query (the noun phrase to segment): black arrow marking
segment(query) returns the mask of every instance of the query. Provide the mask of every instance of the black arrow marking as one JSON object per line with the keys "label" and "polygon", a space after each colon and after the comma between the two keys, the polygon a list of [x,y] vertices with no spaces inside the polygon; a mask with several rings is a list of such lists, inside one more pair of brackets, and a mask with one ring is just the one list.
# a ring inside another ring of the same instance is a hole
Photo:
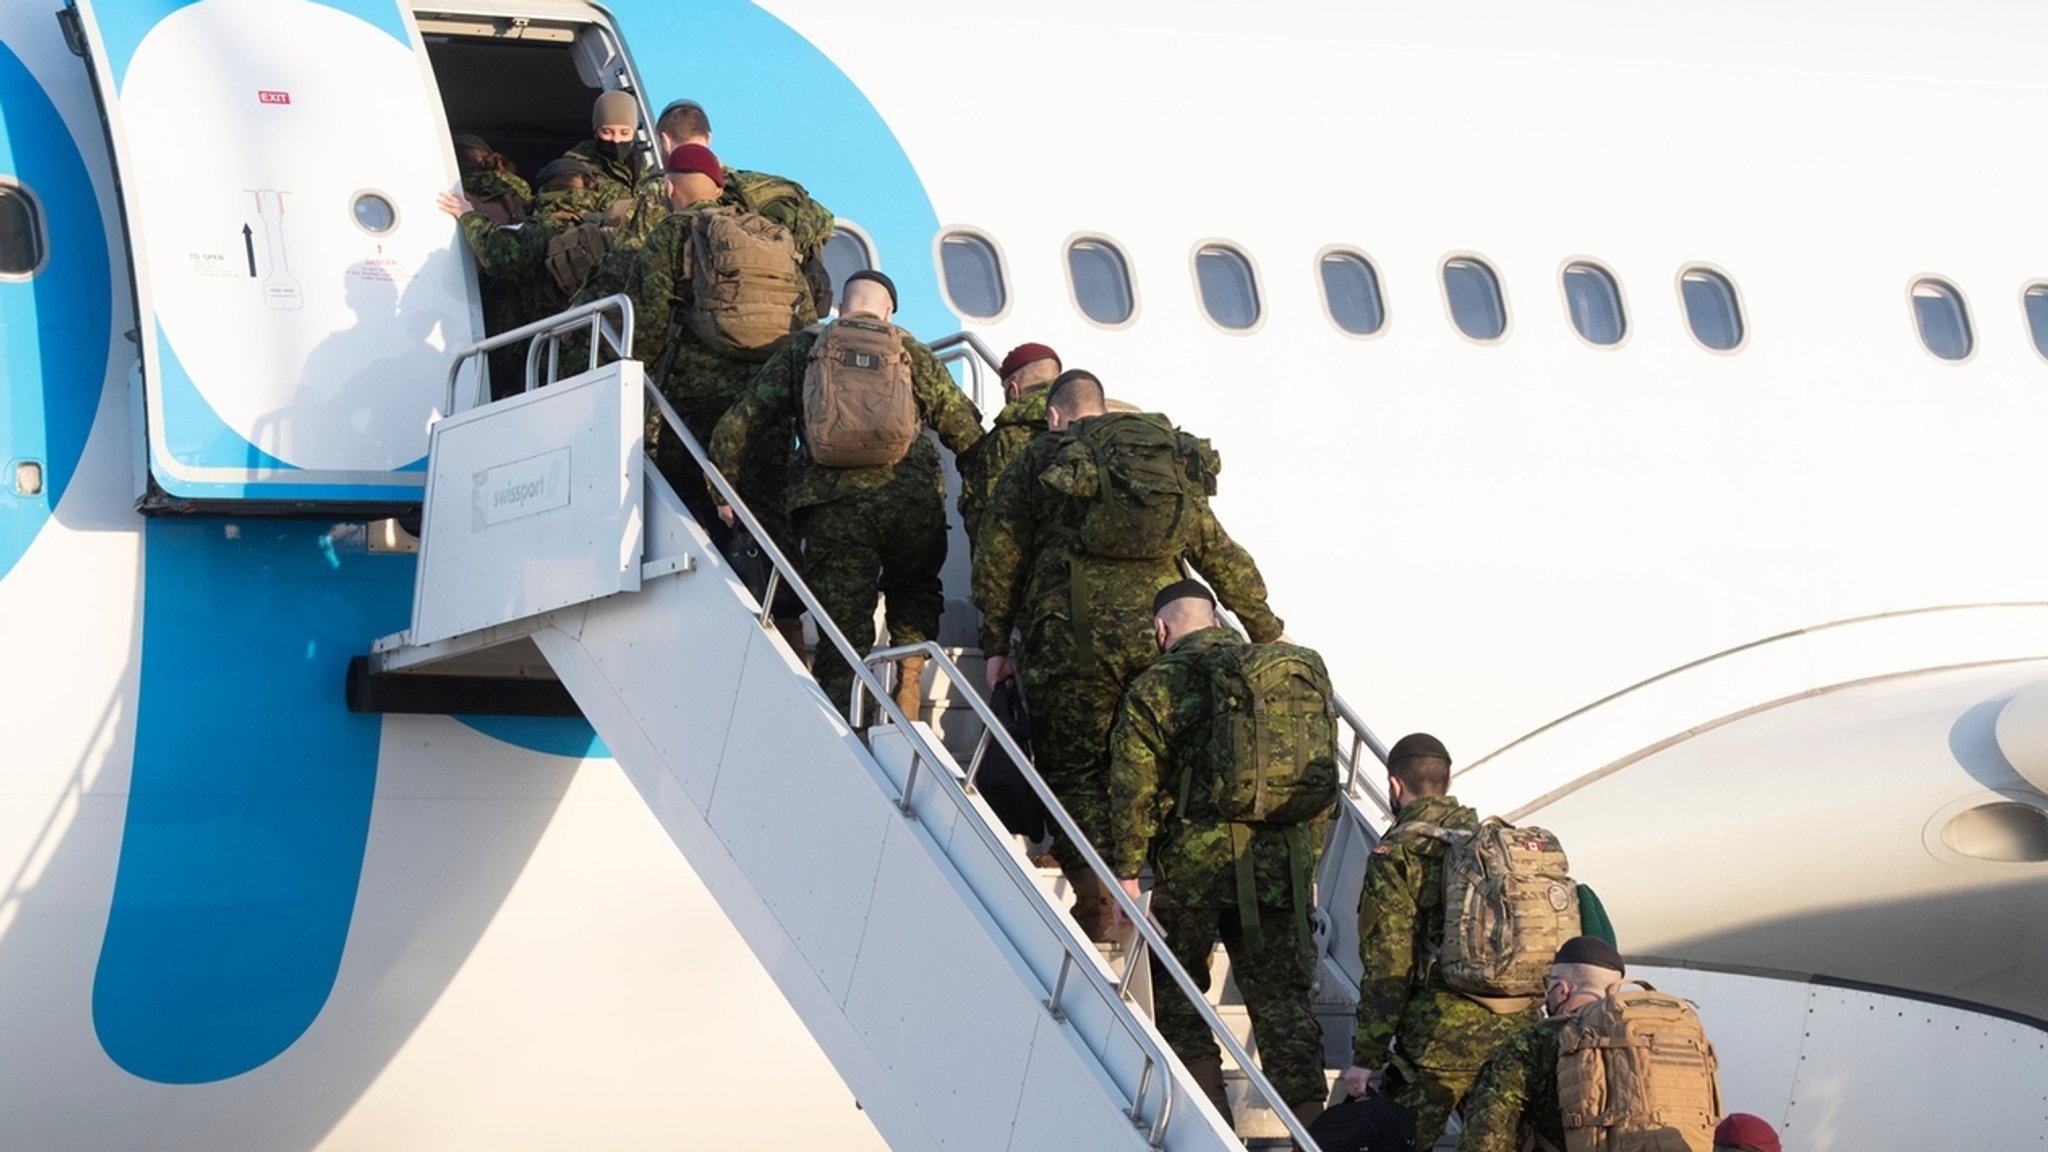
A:
{"label": "black arrow marking", "polygon": [[253,248],[252,230],[246,222],[242,230],[245,246],[249,275],[252,279],[257,276],[256,260]]}

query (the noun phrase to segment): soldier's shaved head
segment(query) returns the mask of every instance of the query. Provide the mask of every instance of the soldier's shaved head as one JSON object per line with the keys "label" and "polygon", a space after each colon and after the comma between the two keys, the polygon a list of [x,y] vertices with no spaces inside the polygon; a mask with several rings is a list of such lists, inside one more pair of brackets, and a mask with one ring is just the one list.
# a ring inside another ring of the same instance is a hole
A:
{"label": "soldier's shaved head", "polygon": [[1451,762],[1447,757],[1430,754],[1418,754],[1391,759],[1388,765],[1389,776],[1401,783],[1408,795],[1421,797],[1440,796],[1446,794],[1449,788]]}
{"label": "soldier's shaved head", "polygon": [[841,316],[862,315],[886,321],[892,317],[894,309],[892,294],[888,286],[875,280],[862,278],[850,278],[842,288],[839,310]]}
{"label": "soldier's shaved head", "polygon": [[1104,389],[1098,378],[1086,370],[1075,369],[1064,372],[1053,381],[1048,398],[1048,426],[1056,432],[1076,420],[1103,414],[1106,410]]}
{"label": "soldier's shaved head", "polygon": [[1202,596],[1188,596],[1173,600],[1160,606],[1155,613],[1155,632],[1162,650],[1170,648],[1183,637],[1197,631],[1218,626],[1221,622],[1212,601]]}

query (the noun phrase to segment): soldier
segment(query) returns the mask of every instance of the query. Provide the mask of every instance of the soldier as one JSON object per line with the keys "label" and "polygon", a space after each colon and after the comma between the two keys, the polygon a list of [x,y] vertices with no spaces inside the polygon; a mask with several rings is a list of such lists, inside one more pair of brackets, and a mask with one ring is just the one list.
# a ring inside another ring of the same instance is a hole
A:
{"label": "soldier", "polygon": [[[1557,1071],[1560,1054],[1560,1035],[1569,1016],[1605,997],[1623,978],[1626,969],[1620,954],[1603,940],[1580,935],[1563,943],[1544,982],[1544,1005],[1550,1018],[1530,1024],[1506,1038],[1484,1063],[1465,1098],[1464,1125],[1457,1152],[1516,1152],[1525,1147],[1524,1134],[1532,1130],[1540,1146],[1562,1149],[1567,1145],[1560,1108]],[[1426,1148],[1418,1130],[1417,1146]]]}
{"label": "soldier", "polygon": [[608,202],[633,196],[649,171],[641,144],[636,139],[640,117],[639,101],[630,93],[614,90],[602,93],[593,104],[592,119],[593,137],[571,147],[564,156],[582,162],[598,175]]}
{"label": "soldier", "polygon": [[[626,288],[635,310],[634,358],[647,365],[648,374],[699,443],[707,446],[718,420],[746,390],[759,364],[704,347],[681,317],[693,303],[690,279],[685,273],[691,244],[691,215],[715,207],[725,177],[715,155],[701,145],[684,145],[670,152],[665,164],[665,190],[671,211],[652,232],[634,260]],[[697,466],[673,439],[663,437],[658,419],[650,415],[647,446],[658,468],[701,524],[722,546],[730,533],[712,514],[716,504]]]}
{"label": "soldier", "polygon": [[[946,548],[943,477],[937,450],[921,430],[928,426],[957,455],[982,435],[980,415],[925,346],[889,323],[898,302],[893,283],[880,272],[862,271],[850,276],[841,295],[839,320],[823,329],[813,326],[784,340],[754,377],[749,391],[719,422],[711,441],[711,455],[723,474],[741,484],[749,451],[763,437],[787,437],[799,424],[809,428],[807,405],[814,347],[866,329],[901,347],[914,409],[904,453],[891,464],[837,467],[818,462],[818,435],[808,431],[805,449],[797,453],[784,498],[803,578],[830,618],[859,648],[872,639],[877,593],[886,597],[888,637],[893,646],[935,638],[943,602],[940,574]],[[828,697],[846,707],[854,674],[832,645],[819,645],[815,675]],[[912,657],[901,663],[896,701],[913,718],[918,714],[923,658]],[[845,357],[870,368],[880,354],[848,352]]]}
{"label": "soldier", "polygon": [[[1244,642],[1217,618],[1212,592],[1197,580],[1183,580],[1159,590],[1153,603],[1155,638],[1164,655],[1135,677],[1121,704],[1110,741],[1110,865],[1134,900],[1139,896],[1139,870],[1149,859],[1158,878],[1151,909],[1178,961],[1205,992],[1209,988],[1212,947],[1221,938],[1255,1030],[1262,1070],[1305,1125],[1319,1112],[1326,1092],[1320,1029],[1308,1006],[1314,967],[1309,885],[1320,828],[1304,824],[1232,824],[1219,813],[1208,786],[1184,784],[1208,766],[1211,714],[1209,673],[1202,661],[1211,650]],[[1220,1048],[1190,1002],[1169,989],[1154,998],[1155,1023],[1225,1119],[1231,1118],[1223,1086]],[[1244,909],[1239,850],[1248,861],[1256,908]],[[1154,988],[1171,989],[1170,979],[1154,956]]]}
{"label": "soldier", "polygon": [[[466,196],[444,192],[437,197],[440,209],[455,217],[478,268],[487,332],[494,335],[554,314],[569,302],[542,264],[550,239],[577,224],[586,213],[603,207],[597,176],[578,160],[558,159],[544,166],[536,176],[540,191],[533,197],[527,222],[517,227],[506,226],[479,210]],[[502,398],[517,389],[523,371],[524,345],[495,350],[490,356],[494,396]]]}
{"label": "soldier", "polygon": [[464,194],[481,213],[499,224],[518,224],[526,218],[527,202],[532,198],[532,189],[515,172],[510,161],[474,134],[454,136],[453,141]]}
{"label": "soldier", "polygon": [[[809,324],[828,311],[832,292],[822,253],[835,228],[835,217],[829,209],[812,199],[800,183],[765,172],[727,168],[720,203],[761,214],[787,228],[796,246],[811,298],[812,314],[802,320]],[[664,152],[684,144],[712,145],[712,130],[705,109],[695,101],[684,99],[671,102],[657,118],[656,130]]]}
{"label": "soldier", "polygon": [[1005,467],[1038,433],[1046,430],[1046,411],[1049,385],[1060,373],[1063,365],[1054,349],[1039,343],[1024,343],[1008,352],[999,368],[1006,404],[995,418],[991,429],[959,463],[961,485],[958,506],[971,547],[977,536],[981,516]]}
{"label": "soldier", "polygon": [[[1108,736],[1128,683],[1159,656],[1149,611],[1154,593],[1182,576],[1183,561],[1215,587],[1258,643],[1280,639],[1284,625],[1267,606],[1265,585],[1251,556],[1228,536],[1202,499],[1190,502],[1169,556],[1112,560],[1085,549],[1079,532],[1087,502],[1054,486],[1071,476],[1076,450],[1086,456],[1085,427],[1090,421],[1142,419],[1178,439],[1180,464],[1214,474],[1214,453],[1155,414],[1109,417],[1100,380],[1078,368],[1059,375],[1048,392],[1048,434],[1034,439],[1004,472],[984,513],[973,562],[973,596],[984,617],[980,636],[990,688],[1018,672],[1011,659],[1013,628],[1024,638],[1017,650],[1026,700],[1032,716],[1036,768],[1093,845],[1108,842]],[[1108,939],[1112,925],[1108,897],[1075,847],[1060,837],[1053,847],[1076,897],[1074,918],[1094,940]]]}
{"label": "soldier", "polygon": [[1451,760],[1440,740],[1418,732],[1401,738],[1388,753],[1388,789],[1397,818],[1369,859],[1358,910],[1362,979],[1354,1037],[1354,1063],[1343,1078],[1350,1095],[1367,1096],[1374,1071],[1384,1067],[1379,1090],[1415,1113],[1417,1148],[1434,1144],[1489,1053],[1501,1041],[1538,1018],[1534,1007],[1502,1015],[1449,987],[1431,959],[1444,931],[1444,843],[1412,831],[1417,824],[1453,830],[1477,829],[1478,815],[1448,794]]}

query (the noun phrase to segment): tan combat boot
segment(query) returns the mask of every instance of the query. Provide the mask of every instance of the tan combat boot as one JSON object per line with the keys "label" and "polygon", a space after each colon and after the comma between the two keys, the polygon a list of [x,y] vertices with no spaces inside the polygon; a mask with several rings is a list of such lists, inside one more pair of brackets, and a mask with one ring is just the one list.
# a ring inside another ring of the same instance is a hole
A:
{"label": "tan combat boot", "polygon": [[922,654],[903,657],[898,666],[895,701],[908,720],[915,721],[921,719],[922,705],[922,677],[928,658]]}
{"label": "tan combat boot", "polygon": [[1095,874],[1086,867],[1065,869],[1063,874],[1075,899],[1070,913],[1086,938],[1095,943],[1103,943],[1115,939],[1115,927],[1113,923],[1113,902]]}
{"label": "tan combat boot", "polygon": [[1235,1123],[1224,1082],[1224,1075],[1220,1056],[1187,1062],[1187,1067],[1191,1077],[1207,1097],[1228,1126],[1234,1131]]}

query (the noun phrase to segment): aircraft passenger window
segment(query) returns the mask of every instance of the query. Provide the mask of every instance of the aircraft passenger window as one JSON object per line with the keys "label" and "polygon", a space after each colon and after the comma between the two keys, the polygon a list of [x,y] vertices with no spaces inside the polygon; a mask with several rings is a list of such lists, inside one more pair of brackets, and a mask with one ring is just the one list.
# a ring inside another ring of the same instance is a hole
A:
{"label": "aircraft passenger window", "polygon": [[1608,271],[1592,263],[1573,263],[1566,267],[1562,276],[1562,284],[1569,318],[1574,328],[1583,339],[1597,346],[1614,346],[1626,335],[1626,323],[1618,284]]}
{"label": "aircraft passenger window", "polygon": [[1324,254],[1318,261],[1325,305],[1331,321],[1345,333],[1362,336],[1377,333],[1386,321],[1375,268],[1363,255],[1344,251],[1332,251]]}
{"label": "aircraft passenger window", "polygon": [[1491,342],[1501,339],[1507,327],[1506,305],[1497,276],[1489,266],[1478,259],[1461,257],[1446,261],[1442,274],[1447,301],[1454,323],[1465,336],[1476,341]]}
{"label": "aircraft passenger window", "polygon": [[2024,307],[2032,338],[2038,353],[2048,359],[2048,285],[2036,284],[2026,288],[2023,300]]}
{"label": "aircraft passenger window", "polygon": [[823,253],[823,260],[830,280],[833,300],[818,303],[821,316],[835,306],[848,277],[857,272],[874,268],[872,249],[865,236],[841,220],[826,242]]}
{"label": "aircraft passenger window", "polygon": [[1091,239],[1074,240],[1069,246],[1067,254],[1071,285],[1076,305],[1088,319],[1103,325],[1121,325],[1131,319],[1135,306],[1133,286],[1126,261],[1119,249],[1107,240]]}
{"label": "aircraft passenger window", "polygon": [[1260,317],[1260,302],[1254,274],[1249,260],[1239,251],[1223,245],[1207,245],[1198,249],[1196,256],[1196,276],[1203,307],[1210,319],[1223,328],[1235,331],[1248,330],[1256,325]]}
{"label": "aircraft passenger window", "polygon": [[1922,343],[1936,357],[1949,361],[1961,361],[1969,356],[1973,348],[1973,338],[1965,304],[1958,290],[1941,280],[1925,279],[1914,283],[1911,296],[1914,315]]}
{"label": "aircraft passenger window", "polygon": [[944,236],[940,244],[940,265],[946,293],[958,310],[971,317],[985,319],[997,316],[1005,308],[1006,298],[1000,257],[991,241],[975,233],[955,232]]}
{"label": "aircraft passenger window", "polygon": [[39,211],[33,198],[25,188],[10,184],[0,184],[0,276],[25,278],[37,271],[43,261],[44,249]]}
{"label": "aircraft passenger window", "polygon": [[1682,299],[1689,327],[1694,337],[1706,348],[1717,351],[1730,351],[1742,344],[1745,334],[1740,304],[1732,282],[1722,274],[1708,269],[1695,267],[1683,271],[1680,282]]}

